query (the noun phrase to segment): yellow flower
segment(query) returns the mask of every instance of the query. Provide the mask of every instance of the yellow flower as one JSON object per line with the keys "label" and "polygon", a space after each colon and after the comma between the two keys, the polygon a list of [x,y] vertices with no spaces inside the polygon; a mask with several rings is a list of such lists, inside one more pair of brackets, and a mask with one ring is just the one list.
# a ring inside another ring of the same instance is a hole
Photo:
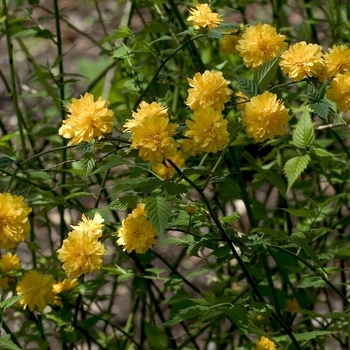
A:
{"label": "yellow flower", "polygon": [[160,118],[157,116],[151,115],[143,120],[141,124],[135,129],[132,135],[132,141],[131,148],[139,149],[139,156],[145,160],[152,162],[160,163],[166,158],[171,158],[176,152],[178,145],[174,139],[175,129],[179,126],[176,124],[172,124],[165,118]]}
{"label": "yellow flower", "polygon": [[235,102],[236,102],[236,108],[241,111],[245,109],[246,103],[249,102],[249,98],[240,91],[236,93],[236,96],[239,97]]}
{"label": "yellow flower", "polygon": [[343,74],[350,70],[350,48],[345,45],[333,45],[333,47],[328,49],[328,52],[323,55],[325,67],[325,78],[333,77],[339,74]]}
{"label": "yellow flower", "polygon": [[24,198],[21,196],[16,196],[9,193],[0,194],[0,248],[8,249],[13,248],[17,244],[24,241],[29,235],[30,230],[30,226],[28,222],[28,214],[33,210],[23,202]]}
{"label": "yellow flower", "polygon": [[221,23],[223,21],[221,17],[218,13],[213,13],[209,7],[208,4],[197,4],[199,3],[195,4],[196,9],[193,8],[189,9],[190,15],[192,15],[187,18],[188,21],[194,21],[194,27],[195,29],[199,29],[201,27],[207,27],[211,29],[215,27]]}
{"label": "yellow flower", "polygon": [[[153,166],[152,167],[152,171],[153,171],[162,178],[165,179],[170,179],[176,172],[176,171],[166,160],[164,161],[165,165],[163,163],[159,163]],[[177,152],[174,156],[170,158],[178,168],[180,168],[184,165],[185,161],[185,159],[182,153],[183,152],[178,151]]]}
{"label": "yellow flower", "polygon": [[74,231],[69,232],[67,239],[64,240],[61,248],[57,251],[59,260],[64,263],[62,267],[69,276],[76,278],[83,274],[100,270],[102,263],[102,257],[107,254],[105,248],[101,242],[99,242],[97,236],[88,231],[72,230]]}
{"label": "yellow flower", "polygon": [[193,139],[193,146],[195,149],[199,149],[205,152],[210,152],[215,153],[223,149],[225,145],[229,143],[229,135],[227,128],[228,121],[224,119],[220,110],[215,110],[212,108],[200,108],[195,111],[192,117],[193,121],[189,120],[186,120],[186,124],[189,130],[185,132],[185,136]]}
{"label": "yellow flower", "polygon": [[220,48],[223,53],[227,55],[234,53],[237,51],[236,47],[240,38],[238,35],[231,34],[229,35],[225,35],[221,42]]}
{"label": "yellow flower", "polygon": [[136,217],[141,215],[146,216],[147,216],[147,211],[145,209],[145,204],[143,203],[139,203],[137,206],[137,208],[133,209],[132,213],[131,213],[127,216],[132,217]]}
{"label": "yellow flower", "polygon": [[34,270],[30,270],[32,271],[27,272],[18,283],[16,290],[18,295],[34,287],[34,289],[25,294],[19,301],[20,304],[24,306],[24,310],[28,305],[30,311],[34,311],[35,307],[37,307],[38,311],[41,312],[45,306],[54,301],[54,294],[52,288],[54,281],[51,276],[47,276],[40,273]]}
{"label": "yellow flower", "polygon": [[143,100],[140,104],[140,108],[135,112],[132,113],[132,115],[133,119],[129,120],[124,124],[125,132],[133,132],[137,126],[139,126],[146,117],[153,116],[162,117],[166,119],[168,119],[168,109],[167,107],[163,107],[160,103],[154,102],[150,104],[144,101]]}
{"label": "yellow flower", "polygon": [[293,299],[288,299],[286,303],[286,310],[289,311],[294,311],[299,309],[300,307],[300,306],[297,300],[295,298]]}
{"label": "yellow flower", "polygon": [[288,50],[283,52],[281,56],[280,65],[282,71],[286,74],[292,79],[297,82],[307,77],[317,77],[322,74],[324,68],[324,64],[322,56],[322,47],[316,44],[307,44],[304,40],[291,46]]}
{"label": "yellow flower", "polygon": [[81,231],[85,231],[89,232],[93,235],[94,235],[98,238],[102,236],[102,229],[104,226],[103,221],[104,223],[104,220],[101,215],[97,212],[95,212],[94,219],[88,219],[83,213],[82,217],[82,221],[76,226],[71,225],[71,226],[74,230]]}
{"label": "yellow flower", "polygon": [[339,111],[343,112],[347,112],[350,108],[350,71],[343,74],[339,74],[335,77],[331,83],[331,88],[326,91],[326,97],[330,100],[336,103]]}
{"label": "yellow flower", "polygon": [[127,216],[127,218],[122,221],[122,227],[118,231],[118,238],[117,244],[124,246],[123,250],[129,253],[134,250],[137,253],[143,254],[149,249],[153,247],[156,242],[155,237],[157,233],[151,222],[147,219],[146,212],[144,209],[144,205],[140,204],[137,209]]}
{"label": "yellow flower", "polygon": [[2,272],[7,273],[12,270],[17,270],[21,268],[21,264],[19,259],[17,255],[16,254],[12,255],[13,254],[9,252],[7,253],[1,257],[0,262],[0,268]]}
{"label": "yellow flower", "polygon": [[284,135],[286,132],[286,127],[290,118],[288,113],[289,109],[285,108],[284,104],[281,100],[277,100],[277,95],[270,92],[265,92],[262,94],[251,98],[249,103],[247,101],[242,120],[242,124],[248,128],[246,130],[248,137],[252,137],[258,142],[262,142],[267,139],[273,140],[276,135]]}
{"label": "yellow flower", "polygon": [[8,277],[1,277],[0,280],[0,288],[1,290],[9,288],[9,284],[10,278]]}
{"label": "yellow flower", "polygon": [[227,86],[230,84],[230,81],[224,79],[222,72],[218,72],[214,73],[207,70],[201,75],[200,73],[196,73],[193,79],[188,78],[189,85],[193,87],[188,90],[189,95],[186,103],[193,111],[201,107],[211,107],[215,109],[222,110],[224,109],[224,104],[230,100],[230,96],[232,92]]}
{"label": "yellow flower", "polygon": [[275,28],[270,25],[260,23],[256,26],[249,26],[242,35],[241,39],[238,40],[238,44],[236,47],[243,59],[244,64],[248,67],[255,68],[276,57],[288,44],[284,41],[286,38],[285,36],[277,33]]}
{"label": "yellow flower", "polygon": [[196,149],[194,146],[194,140],[189,138],[181,140],[181,148],[184,154],[191,157],[194,157],[203,153],[205,153],[200,149]]}
{"label": "yellow flower", "polygon": [[256,343],[256,350],[275,350],[276,348],[276,347],[275,343],[267,338],[268,337],[262,336],[260,340]]}
{"label": "yellow flower", "polygon": [[109,133],[112,131],[114,122],[114,112],[108,108],[109,103],[100,96],[95,103],[93,94],[85,93],[85,95],[80,97],[80,99],[72,99],[72,103],[68,105],[68,109],[69,115],[59,130],[59,135],[61,135],[65,138],[72,138],[67,145],[73,145],[78,144],[84,141],[89,142],[95,138],[100,139],[103,134]]}
{"label": "yellow flower", "polygon": [[68,279],[64,279],[64,280],[53,285],[52,289],[54,294],[55,294],[54,299],[54,304],[61,306],[62,304],[62,299],[60,296],[56,295],[65,291],[69,291],[75,289],[78,284],[78,280],[76,279],[71,279],[73,280]]}

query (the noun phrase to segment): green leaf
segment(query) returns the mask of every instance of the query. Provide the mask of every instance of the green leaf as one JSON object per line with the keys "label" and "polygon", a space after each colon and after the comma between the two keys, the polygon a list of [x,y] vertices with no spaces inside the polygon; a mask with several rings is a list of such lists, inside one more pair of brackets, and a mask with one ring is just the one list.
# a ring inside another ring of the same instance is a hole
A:
{"label": "green leaf", "polygon": [[11,337],[9,334],[1,337],[0,338],[0,344],[1,344],[0,348],[3,349],[17,350],[21,350],[21,348],[20,348],[12,342]]}
{"label": "green leaf", "polygon": [[304,217],[311,218],[315,216],[314,213],[314,211],[306,208],[298,208],[300,209],[292,208],[280,208],[283,210],[289,213],[298,217]]}
{"label": "green leaf", "polygon": [[311,104],[310,102],[310,107],[314,112],[314,113],[320,117],[326,122],[328,122],[328,117],[331,105],[326,101],[322,101],[322,102],[313,103]]}
{"label": "green leaf", "polygon": [[151,192],[156,189],[160,187],[163,181],[157,178],[145,178],[141,182],[139,178],[138,184],[135,185],[133,189],[137,192],[146,193]]}
{"label": "green leaf", "polygon": [[320,288],[324,286],[325,284],[325,282],[321,277],[317,276],[312,276],[306,275],[303,279],[303,281],[296,287],[299,288],[309,288],[311,287],[316,288]]}
{"label": "green leaf", "polygon": [[174,183],[173,181],[170,181],[164,180],[161,185],[169,195],[175,195],[184,194],[188,193],[188,188],[186,185],[178,183]]}
{"label": "green leaf", "polygon": [[348,193],[340,193],[342,194],[338,194],[330,197],[326,199],[326,200],[319,204],[320,208],[323,208],[328,205],[335,200],[342,198],[349,195]]}
{"label": "green leaf", "polygon": [[128,48],[124,45],[118,48],[119,49],[114,50],[113,55],[112,57],[115,58],[122,58],[129,54],[129,52]]}
{"label": "green leaf", "polygon": [[123,165],[129,164],[131,163],[127,160],[116,155],[113,155],[104,160],[99,166],[93,173],[94,174],[102,172],[118,166]]}
{"label": "green leaf", "polygon": [[11,297],[1,302],[0,303],[0,309],[4,309],[8,308],[14,304],[19,300],[27,293],[36,288],[34,287],[32,288],[30,288],[21,294],[17,296]]}
{"label": "green leaf", "polygon": [[187,235],[182,238],[180,238],[172,237],[164,240],[159,243],[158,246],[164,246],[172,244],[174,244],[178,246],[183,245],[188,246],[194,243],[194,237],[190,235]]}
{"label": "green leaf", "polygon": [[328,84],[323,84],[322,88],[318,92],[310,83],[308,86],[308,98],[310,103],[310,107],[314,112],[316,114],[326,121],[327,123],[328,119],[329,111],[331,107],[331,106],[327,99],[324,97],[327,85]]}
{"label": "green leaf", "polygon": [[297,156],[288,160],[285,165],[284,168],[284,172],[287,178],[288,182],[287,193],[288,193],[290,189],[299,176],[306,168],[310,160],[310,159],[309,155],[300,155],[302,156]]}
{"label": "green leaf", "polygon": [[257,84],[253,81],[246,78],[239,76],[237,76],[235,77],[238,83],[240,91],[245,95],[250,98],[255,96],[258,95],[259,91],[259,88]]}
{"label": "green leaf", "polygon": [[249,325],[248,313],[245,307],[241,305],[236,305],[238,306],[233,306],[233,307],[226,311],[226,315],[230,318],[231,321],[235,323],[240,330],[244,333],[247,334],[248,325]]}
{"label": "green leaf", "polygon": [[15,160],[9,157],[5,156],[4,156],[0,158],[0,168],[6,168],[10,166],[15,163]]}
{"label": "green leaf", "polygon": [[278,68],[279,67],[280,53],[278,56],[265,63],[257,68],[254,72],[253,80],[258,86],[260,94],[261,93],[263,93],[268,87],[271,82],[275,76]]}
{"label": "green leaf", "polygon": [[328,157],[333,156],[331,157],[337,156],[337,155],[327,151],[321,148],[313,148],[312,151],[314,153],[318,156],[321,157]]}
{"label": "green leaf", "polygon": [[95,164],[96,162],[94,153],[84,153],[84,154],[81,160],[81,163],[83,171],[83,177],[85,177],[89,176],[92,172],[95,166]]}
{"label": "green leaf", "polygon": [[165,98],[170,89],[170,87],[168,84],[164,84],[154,81],[149,84],[149,93],[153,96],[157,98],[161,99]]}
{"label": "green leaf", "polygon": [[168,349],[169,341],[168,342],[168,337],[164,330],[156,326],[146,322],[145,324],[144,322],[145,328],[146,336],[151,345],[154,349],[158,349],[160,350],[164,349]]}
{"label": "green leaf", "polygon": [[313,123],[312,122],[310,111],[309,109],[305,109],[301,114],[300,120],[299,120],[295,129],[293,132],[293,141],[296,147],[301,148],[305,148],[312,144],[315,138],[314,127]]}
{"label": "green leaf", "polygon": [[302,248],[313,261],[314,262],[319,266],[317,267],[321,267],[321,264],[316,253],[314,251],[309,245],[307,240],[305,238],[293,236],[290,236],[290,241],[299,247]]}
{"label": "green leaf", "polygon": [[98,140],[92,140],[91,143],[86,142],[82,142],[76,146],[76,150],[85,153],[91,153],[97,148],[99,144]]}
{"label": "green leaf", "polygon": [[108,208],[112,210],[125,210],[132,207],[136,206],[139,200],[139,197],[128,195],[130,196],[126,196],[119,198],[111,203],[109,204]]}
{"label": "green leaf", "polygon": [[220,217],[219,220],[228,224],[230,224],[236,222],[240,219],[240,214],[237,212],[234,213],[229,216],[224,217]]}
{"label": "green leaf", "polygon": [[163,236],[164,230],[167,226],[169,218],[171,214],[171,207],[169,202],[165,198],[161,197],[150,197],[145,200],[145,208],[147,212],[147,215],[152,224],[155,228],[160,236]]}

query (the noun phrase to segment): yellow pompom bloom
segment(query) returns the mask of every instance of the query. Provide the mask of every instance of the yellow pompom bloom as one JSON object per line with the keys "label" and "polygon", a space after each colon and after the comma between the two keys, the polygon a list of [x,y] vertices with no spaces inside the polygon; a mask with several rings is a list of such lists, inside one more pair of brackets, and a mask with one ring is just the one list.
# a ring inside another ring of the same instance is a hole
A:
{"label": "yellow pompom bloom", "polygon": [[229,141],[229,135],[227,128],[228,121],[224,119],[220,110],[216,110],[212,108],[200,108],[195,111],[192,117],[193,121],[189,120],[186,120],[186,124],[189,129],[185,132],[185,136],[192,139],[194,148],[199,149],[205,152],[210,152],[215,153],[222,150]]}
{"label": "yellow pompom bloom", "polygon": [[343,74],[339,74],[331,81],[331,88],[326,91],[326,97],[330,100],[336,103],[339,111],[343,112],[347,112],[350,108],[350,72],[347,72]]}
{"label": "yellow pompom bloom", "polygon": [[52,289],[54,294],[55,294],[54,299],[54,304],[60,306],[62,305],[62,298],[56,294],[58,294],[66,291],[74,290],[78,284],[78,280],[76,279],[64,279],[64,280],[53,285]]}
{"label": "yellow pompom bloom", "polygon": [[286,303],[286,310],[289,311],[294,311],[299,309],[300,307],[299,302],[294,298],[292,299],[288,299]]}
{"label": "yellow pompom bloom", "polygon": [[194,21],[194,28],[196,29],[200,29],[200,27],[207,27],[211,29],[217,26],[223,21],[221,17],[218,13],[214,13],[209,7],[208,4],[201,4],[197,3],[196,5],[195,3],[195,9],[193,8],[189,9],[190,15],[187,19],[189,21]]}
{"label": "yellow pompom bloom", "polygon": [[236,47],[243,59],[244,64],[248,67],[255,68],[276,57],[288,44],[285,42],[286,36],[277,33],[275,28],[268,24],[259,23],[257,26],[249,26],[242,35],[241,39],[238,40],[238,44]]}
{"label": "yellow pompom bloom", "polygon": [[246,132],[248,136],[253,138],[258,142],[262,142],[268,139],[272,140],[277,135],[284,135],[286,132],[286,127],[290,118],[288,113],[289,109],[285,108],[284,104],[281,100],[277,100],[277,95],[270,92],[265,92],[262,94],[251,98],[249,103],[247,101],[242,120],[242,124],[247,127]]}
{"label": "yellow pompom bloom", "polygon": [[30,311],[34,311],[35,307],[37,307],[38,311],[41,312],[45,306],[54,301],[54,294],[52,288],[54,281],[52,277],[44,275],[34,270],[30,270],[32,271],[27,272],[18,283],[16,290],[18,295],[34,287],[34,289],[25,294],[19,301],[20,304],[24,306],[24,310],[28,305]]}
{"label": "yellow pompom bloom", "polygon": [[152,116],[161,117],[167,119],[169,118],[168,113],[168,109],[167,107],[163,107],[160,103],[154,102],[150,104],[144,101],[140,102],[140,107],[136,112],[132,112],[132,115],[133,119],[129,120],[124,124],[125,132],[133,132],[137,126],[139,126],[145,118]]}
{"label": "yellow pompom bloom", "polygon": [[63,264],[62,268],[65,270],[66,274],[74,278],[76,278],[84,274],[100,270],[102,263],[102,257],[106,255],[106,251],[104,245],[99,241],[97,236],[88,231],[72,230],[74,231],[69,232],[67,239],[64,240],[61,248],[57,250],[58,258]]}
{"label": "yellow pompom bloom", "polygon": [[224,104],[230,100],[230,96],[232,92],[227,86],[230,84],[230,81],[224,79],[222,72],[218,72],[214,73],[207,70],[201,75],[200,73],[196,73],[193,79],[188,78],[189,85],[192,87],[188,91],[189,94],[186,103],[193,111],[201,107],[211,107],[215,109],[222,110],[224,109]]}
{"label": "yellow pompom bloom", "polygon": [[73,98],[72,103],[67,106],[69,114],[67,119],[63,121],[63,124],[59,130],[59,135],[61,135],[65,138],[70,138],[68,145],[75,145],[84,141],[89,142],[95,138],[100,139],[103,134],[109,133],[112,131],[114,123],[114,112],[108,108],[109,103],[100,96],[96,102],[93,95],[89,93],[86,93],[78,99]]}
{"label": "yellow pompom bloom", "polygon": [[137,208],[122,221],[122,227],[118,231],[118,237],[117,244],[124,246],[123,250],[129,253],[134,250],[137,253],[143,254],[149,249],[153,247],[156,242],[155,237],[157,234],[157,232],[150,221],[147,218],[146,212],[144,208],[144,204],[140,204]]}
{"label": "yellow pompom bloom", "polygon": [[336,76],[338,74],[343,74],[346,72],[350,71],[350,48],[345,45],[333,45],[333,47],[328,49],[328,52],[323,55],[324,60],[325,70],[324,77],[327,78]]}
{"label": "yellow pompom bloom", "polygon": [[324,68],[324,63],[322,55],[322,47],[316,44],[307,44],[304,40],[291,46],[288,50],[283,52],[281,56],[280,65],[282,71],[286,74],[292,79],[297,82],[307,77],[316,77],[321,76]]}
{"label": "yellow pompom bloom", "polygon": [[104,223],[103,225],[104,220],[101,215],[97,212],[95,212],[94,217],[93,219],[88,219],[83,213],[82,217],[82,221],[78,223],[78,226],[75,226],[71,225],[71,227],[75,230],[80,231],[84,231],[89,232],[93,235],[99,238],[100,237],[102,236],[102,228],[104,227]]}
{"label": "yellow pompom bloom", "polygon": [[19,259],[17,255],[9,252],[7,253],[1,257],[0,262],[0,268],[2,272],[7,273],[12,270],[17,270],[21,268],[21,264]]}
{"label": "yellow pompom bloom", "polygon": [[0,194],[0,248],[9,249],[15,247],[19,243],[24,241],[29,235],[30,230],[30,226],[28,220],[28,214],[33,210],[22,201],[25,199],[21,196],[16,196],[9,193]]}
{"label": "yellow pompom bloom", "polygon": [[262,336],[260,340],[256,343],[256,347],[255,350],[275,350],[276,348],[276,347],[275,343],[267,338],[268,337]]}
{"label": "yellow pompom bloom", "polygon": [[176,152],[178,145],[173,137],[175,134],[175,129],[179,126],[176,124],[169,123],[168,119],[158,117],[153,115],[144,119],[142,123],[135,129],[132,135],[132,141],[131,148],[138,149],[140,157],[151,162],[160,163],[166,158],[171,158]]}
{"label": "yellow pompom bloom", "polygon": [[[176,170],[165,160],[165,166],[163,163],[159,163],[153,166],[152,167],[152,171],[154,172],[162,178],[165,179],[170,179],[176,172]],[[171,156],[170,160],[179,168],[181,168],[185,163],[185,159],[182,152],[178,151],[177,152],[172,158]]]}

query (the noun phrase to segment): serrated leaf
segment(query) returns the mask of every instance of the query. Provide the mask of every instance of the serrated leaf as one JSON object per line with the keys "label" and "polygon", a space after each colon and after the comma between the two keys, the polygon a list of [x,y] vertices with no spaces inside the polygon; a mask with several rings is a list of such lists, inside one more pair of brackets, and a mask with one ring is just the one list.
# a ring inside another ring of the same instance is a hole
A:
{"label": "serrated leaf", "polygon": [[21,350],[21,348],[20,348],[12,342],[11,337],[9,334],[1,337],[0,338],[0,344],[1,344],[0,348],[2,349],[17,350]]}
{"label": "serrated leaf", "polygon": [[223,35],[221,31],[217,29],[214,28],[207,33],[207,38],[212,39],[222,39],[223,37]]}
{"label": "serrated leaf", "polygon": [[278,68],[279,67],[280,53],[278,56],[265,63],[257,68],[254,72],[253,78],[254,82],[258,85],[259,91],[261,93],[263,93],[268,87],[271,82],[275,76]]}
{"label": "serrated leaf", "polygon": [[111,203],[109,204],[108,208],[112,210],[125,210],[129,208],[133,207],[138,203],[139,199],[138,197],[129,195],[131,196],[126,196],[119,198]]}
{"label": "serrated leaf", "polygon": [[323,287],[325,284],[325,282],[321,277],[317,276],[312,276],[306,275],[303,279],[303,281],[296,287],[299,288],[311,288],[309,287],[318,288]]}
{"label": "serrated leaf", "polygon": [[150,197],[145,200],[145,208],[147,212],[147,216],[150,221],[155,228],[159,235],[162,236],[164,232],[164,230],[167,226],[169,218],[171,214],[171,207],[169,203],[165,198],[161,197]]}
{"label": "serrated leaf", "polygon": [[95,155],[92,153],[84,153],[84,154],[81,160],[81,163],[83,171],[83,177],[85,177],[89,176],[92,172],[95,166],[96,161],[95,159]]}
{"label": "serrated leaf", "polygon": [[326,101],[322,101],[320,102],[314,103],[310,103],[310,107],[314,112],[314,113],[320,117],[326,122],[328,122],[328,117],[331,105]]}
{"label": "serrated leaf", "polygon": [[187,308],[183,309],[179,311],[179,315],[183,320],[185,319],[189,319],[201,314],[207,310],[208,310],[208,306],[196,305],[195,306],[191,306]]}
{"label": "serrated leaf", "polygon": [[312,122],[311,115],[309,110],[304,110],[300,118],[294,131],[293,132],[293,141],[296,147],[300,148],[304,148],[310,146],[313,142],[315,138],[314,127],[313,123]]}
{"label": "serrated leaf", "polygon": [[304,217],[311,218],[315,216],[314,211],[306,208],[298,208],[300,209],[292,208],[280,208],[283,210],[289,213],[298,217]]}
{"label": "serrated leaf", "polygon": [[253,81],[246,78],[239,76],[237,76],[235,77],[237,81],[239,86],[239,90],[245,95],[250,98],[255,96],[259,94],[259,88],[257,84]]}
{"label": "serrated leaf", "polygon": [[19,300],[27,293],[35,289],[35,287],[31,288],[30,288],[24,292],[17,296],[11,297],[1,302],[0,303],[0,309],[3,309],[8,308],[14,304]]}
{"label": "serrated leaf", "polygon": [[188,188],[186,185],[178,183],[175,183],[171,181],[163,181],[162,184],[162,188],[164,188],[166,192],[170,195],[175,195],[184,194],[188,193]]}
{"label": "serrated leaf", "polygon": [[168,337],[164,330],[159,328],[156,326],[146,322],[145,324],[144,322],[145,328],[145,330],[147,338],[153,348],[156,349],[162,350],[163,349],[168,349],[169,341],[168,342]]}
{"label": "serrated leaf", "polygon": [[94,174],[102,172],[121,165],[126,165],[131,163],[127,160],[116,155],[113,155],[104,160],[99,166],[93,173]]}
{"label": "serrated leaf", "polygon": [[15,163],[15,160],[9,157],[5,156],[4,156],[0,158],[0,168],[6,168],[10,166]]}
{"label": "serrated leaf", "polygon": [[247,329],[249,325],[249,322],[248,313],[244,306],[238,305],[232,307],[224,313],[230,318],[231,321],[235,323],[240,330],[246,334],[247,334]]}
{"label": "serrated leaf", "polygon": [[194,242],[194,237],[190,235],[187,235],[182,238],[171,237],[160,242],[158,246],[163,246],[171,244],[179,245],[177,246],[183,245],[187,246],[193,244]]}
{"label": "serrated leaf", "polygon": [[90,143],[86,142],[82,142],[76,146],[76,150],[85,153],[91,153],[97,148],[99,143],[98,140],[97,140]]}
{"label": "serrated leaf", "polygon": [[294,183],[300,175],[306,168],[310,160],[310,159],[309,155],[300,155],[302,156],[297,156],[288,160],[285,165],[284,168],[284,172],[287,178],[288,181],[287,194]]}
{"label": "serrated leaf", "polygon": [[114,50],[113,55],[112,57],[115,58],[122,58],[129,54],[129,52],[128,48],[124,45],[123,45],[118,48],[119,49]]}
{"label": "serrated leaf", "polygon": [[321,148],[313,148],[312,150],[317,156],[322,157],[337,156],[337,155],[327,151]]}
{"label": "serrated leaf", "polygon": [[140,182],[133,187],[134,191],[144,193],[152,192],[154,190],[160,187],[162,182],[163,181],[157,178],[146,178],[141,181],[140,180],[142,179],[138,179],[139,181]]}
{"label": "serrated leaf", "polygon": [[224,217],[220,217],[219,220],[228,224],[230,224],[234,222],[237,222],[240,218],[240,214],[237,212],[234,213],[229,216]]}
{"label": "serrated leaf", "polygon": [[157,81],[154,81],[149,84],[149,93],[151,93],[151,95],[157,98],[161,99],[165,98],[167,94],[170,89],[170,86],[166,84],[155,82]]}

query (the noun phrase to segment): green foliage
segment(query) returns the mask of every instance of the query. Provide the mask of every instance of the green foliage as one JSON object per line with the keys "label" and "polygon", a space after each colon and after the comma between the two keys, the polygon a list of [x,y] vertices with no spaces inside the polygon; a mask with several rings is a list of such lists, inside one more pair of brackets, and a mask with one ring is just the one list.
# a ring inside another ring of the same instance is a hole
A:
{"label": "green foliage", "polygon": [[236,80],[237,80],[239,86],[239,90],[245,95],[250,98],[256,96],[259,92],[259,87],[256,82],[240,76],[236,76]]}
{"label": "green foliage", "polygon": [[287,193],[291,188],[294,183],[306,168],[310,160],[310,156],[306,154],[306,155],[297,156],[292,158],[288,160],[284,166],[284,172],[287,178],[288,182]]}
{"label": "green foliage", "polygon": [[307,107],[305,108],[304,108],[301,114],[300,118],[294,131],[293,132],[293,141],[296,147],[301,148],[305,148],[311,146],[315,138],[314,126],[312,122],[311,117],[310,111]]}
{"label": "green foliage", "polygon": [[159,197],[150,197],[145,200],[146,209],[148,218],[157,231],[160,236],[162,236],[164,231],[168,224],[169,219],[171,214],[171,207],[168,201],[165,198],[157,196]]}
{"label": "green foliage", "polygon": [[261,93],[265,92],[274,78],[276,74],[279,64],[280,55],[278,55],[278,56],[271,60],[258,67],[254,72],[254,76],[253,80],[257,85],[259,89],[260,94]]}

